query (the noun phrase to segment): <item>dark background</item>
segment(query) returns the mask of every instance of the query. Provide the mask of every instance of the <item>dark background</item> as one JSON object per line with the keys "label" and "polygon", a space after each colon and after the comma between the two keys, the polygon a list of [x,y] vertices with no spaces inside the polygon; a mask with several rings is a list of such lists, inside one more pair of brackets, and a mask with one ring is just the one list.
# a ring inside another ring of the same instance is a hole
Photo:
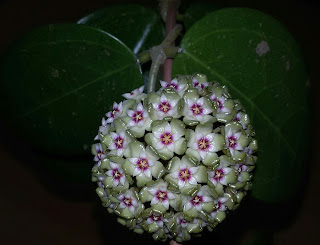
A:
{"label": "dark background", "polygon": [[[0,244],[23,244],[111,244],[116,243],[121,244],[125,241],[151,243],[152,239],[147,239],[143,236],[137,237],[123,228],[101,207],[99,199],[94,194],[95,185],[85,184],[71,185],[42,172],[41,163],[34,150],[28,143],[22,141],[9,130],[3,122],[5,115],[0,115],[0,161],[1,165],[0,190]],[[246,242],[256,230],[274,230],[273,244],[320,244],[319,225],[320,216],[319,205],[320,198],[319,191],[320,156],[319,152],[320,146],[319,114],[320,96],[319,82],[320,74],[318,66],[320,54],[319,21],[319,5],[310,1],[295,0],[287,1],[270,0],[266,1],[213,1],[223,6],[244,6],[258,9],[271,15],[285,24],[301,46],[309,73],[312,93],[311,104],[312,114],[310,152],[306,157],[307,174],[300,193],[286,204],[270,206],[254,201],[249,198],[245,201],[248,205],[229,218],[226,224],[222,224],[216,233],[206,234],[204,238],[194,241],[219,244],[223,236],[233,245],[235,240]],[[47,24],[56,23],[74,22],[96,9],[112,4],[123,2],[140,3],[144,5],[157,6],[156,1],[141,1],[65,0],[24,0],[0,0],[0,56],[11,43],[35,27]],[[250,215],[251,208],[256,210]],[[90,173],[88,173],[88,182],[90,182]]]}

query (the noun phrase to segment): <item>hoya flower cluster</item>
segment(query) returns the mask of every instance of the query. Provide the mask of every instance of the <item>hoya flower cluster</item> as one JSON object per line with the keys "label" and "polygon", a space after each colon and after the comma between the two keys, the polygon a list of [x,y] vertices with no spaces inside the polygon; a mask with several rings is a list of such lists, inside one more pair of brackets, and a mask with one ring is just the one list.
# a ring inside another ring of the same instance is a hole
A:
{"label": "hoya flower cluster", "polygon": [[92,147],[95,164],[92,170],[92,180],[98,183],[96,191],[102,202],[109,212],[117,214],[119,222],[138,233],[148,232],[153,234],[154,239],[165,240],[169,238],[181,242],[189,240],[191,233],[200,233],[205,227],[211,231],[216,225],[224,220],[227,212],[236,209],[250,187],[254,167],[256,160],[257,143],[248,116],[238,100],[232,99],[225,86],[221,86],[217,83],[208,82],[205,76],[199,74],[192,76],[179,76],[168,83],[162,81],[159,91],[145,94],[142,87],[124,95],[126,100],[114,104],[112,109],[103,119],[95,140],[100,141]]}

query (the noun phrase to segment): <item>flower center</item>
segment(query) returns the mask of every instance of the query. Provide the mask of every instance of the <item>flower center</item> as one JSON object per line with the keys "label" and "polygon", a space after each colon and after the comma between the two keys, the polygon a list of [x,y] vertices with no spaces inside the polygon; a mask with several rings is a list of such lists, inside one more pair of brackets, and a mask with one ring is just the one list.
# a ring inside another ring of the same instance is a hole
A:
{"label": "flower center", "polygon": [[232,136],[228,138],[229,143],[229,147],[234,148],[237,146],[237,141],[236,143],[237,139],[235,136]]}
{"label": "flower center", "polygon": [[100,160],[103,154],[103,152],[99,151],[97,155]]}
{"label": "flower center", "polygon": [[157,197],[161,202],[166,200],[167,198],[167,192],[164,192],[160,191],[157,193]]}
{"label": "flower center", "polygon": [[115,140],[115,145],[117,149],[122,148],[123,148],[124,139],[120,137],[117,137]]}
{"label": "flower center", "polygon": [[221,100],[217,100],[217,104],[219,109],[222,110],[224,106],[223,107],[223,102]]}
{"label": "flower center", "polygon": [[221,203],[219,201],[216,205],[215,203],[215,206],[214,206],[216,210],[219,210],[221,206]]}
{"label": "flower center", "polygon": [[165,112],[163,113],[167,113],[171,108],[171,106],[169,102],[165,101],[163,103],[162,101],[160,105],[159,103],[159,107],[158,107],[160,111]]}
{"label": "flower center", "polygon": [[156,222],[159,221],[161,221],[161,216],[151,215],[151,219]]}
{"label": "flower center", "polygon": [[243,170],[243,165],[241,163],[238,169],[238,173],[240,174]]}
{"label": "flower center", "polygon": [[202,196],[200,196],[196,195],[192,200],[192,204],[195,205],[200,204],[202,201]]}
{"label": "flower center", "polygon": [[118,169],[114,169],[113,172],[114,179],[119,179],[123,176],[122,175],[119,171]]}
{"label": "flower center", "polygon": [[141,111],[137,111],[133,116],[133,121],[136,123],[141,122],[139,121],[143,120],[143,112]]}
{"label": "flower center", "polygon": [[118,108],[114,108],[111,114],[111,117],[114,118],[116,113],[119,113],[119,109]]}
{"label": "flower center", "polygon": [[166,86],[167,88],[171,88],[176,89],[178,88],[177,84],[172,83],[168,83]]}
{"label": "flower center", "polygon": [[191,107],[191,109],[194,115],[199,115],[203,114],[203,107],[201,105],[197,104],[193,104]]}
{"label": "flower center", "polygon": [[137,165],[138,167],[139,168],[143,171],[149,168],[148,160],[145,158],[140,158],[138,161]]}
{"label": "flower center", "polygon": [[208,139],[204,137],[200,138],[202,139],[199,139],[197,143],[198,143],[198,148],[201,150],[206,150],[210,144]]}
{"label": "flower center", "polygon": [[131,206],[132,204],[132,198],[124,198],[123,203],[124,201],[124,204],[128,205],[126,206]]}
{"label": "flower center", "polygon": [[186,169],[181,169],[179,173],[179,178],[185,181],[187,181],[191,176],[191,174],[188,168],[184,168]]}
{"label": "flower center", "polygon": [[179,223],[182,224],[184,224],[189,223],[184,219],[179,219]]}
{"label": "flower center", "polygon": [[164,133],[161,138],[162,143],[166,145],[171,143],[173,142],[172,135],[171,133]]}
{"label": "flower center", "polygon": [[214,178],[216,179],[220,179],[223,175],[223,170],[221,169],[217,169],[216,171],[215,169],[215,174]]}

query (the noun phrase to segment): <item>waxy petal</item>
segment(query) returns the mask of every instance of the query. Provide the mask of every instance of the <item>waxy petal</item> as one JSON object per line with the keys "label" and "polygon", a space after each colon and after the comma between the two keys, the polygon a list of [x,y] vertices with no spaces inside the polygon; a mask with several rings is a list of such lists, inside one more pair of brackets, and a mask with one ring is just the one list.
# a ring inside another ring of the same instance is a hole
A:
{"label": "waxy petal", "polygon": [[157,195],[156,194],[158,191],[158,189],[154,187],[150,188],[148,188],[148,192],[153,195]]}
{"label": "waxy petal", "polygon": [[123,185],[125,184],[125,179],[126,179],[123,175],[121,178],[120,176],[120,180],[119,178],[121,185]]}
{"label": "waxy petal", "polygon": [[132,127],[138,125],[132,120],[131,120],[127,123],[127,127]]}
{"label": "waxy petal", "polygon": [[167,209],[169,209],[169,201],[168,200],[164,200],[162,203],[163,206]]}
{"label": "waxy petal", "polygon": [[160,140],[159,143],[158,141],[155,147],[157,151],[158,150],[159,150],[163,148],[164,146],[164,145]]}
{"label": "waxy petal", "polygon": [[130,206],[129,208],[128,206],[129,211],[134,215],[135,211],[135,207],[134,206]]}
{"label": "waxy petal", "polygon": [[192,208],[193,206],[193,204],[189,201],[185,204],[184,208],[186,211]]}
{"label": "waxy petal", "polygon": [[173,132],[172,131],[170,124],[168,123],[165,127],[164,132],[169,133]]}
{"label": "waxy petal", "polygon": [[148,168],[149,169],[145,169],[144,172],[145,176],[149,178],[151,178],[152,177],[151,172],[152,171]]}
{"label": "waxy petal", "polygon": [[160,98],[160,101],[161,103],[166,102],[168,101],[167,96],[166,98],[165,94],[162,94]]}
{"label": "waxy petal", "polygon": [[133,165],[137,165],[137,163],[139,159],[137,158],[128,158],[128,159]]}
{"label": "waxy petal", "polygon": [[229,172],[233,169],[231,168],[223,168],[224,175],[228,175],[226,174],[231,173]]}
{"label": "waxy petal", "polygon": [[225,185],[227,185],[227,181],[225,176],[223,177],[218,181],[222,184]]}
{"label": "waxy petal", "polygon": [[179,177],[179,171],[174,171],[176,172],[171,173],[171,176],[174,178],[178,179]]}
{"label": "waxy petal", "polygon": [[159,203],[159,199],[157,197],[153,197],[151,201],[151,205],[154,205]]}
{"label": "waxy petal", "polygon": [[198,105],[203,106],[204,102],[204,97],[202,97],[197,100],[197,104],[200,104]]}
{"label": "waxy petal", "polygon": [[128,110],[127,113],[127,114],[129,117],[133,117],[135,114],[136,113],[132,110]]}
{"label": "waxy petal", "polygon": [[198,209],[196,210],[200,212],[202,210],[202,206],[199,202],[199,204],[195,205],[195,208]]}
{"label": "waxy petal", "polygon": [[119,206],[120,209],[122,209],[128,206],[123,202],[121,202]]}
{"label": "waxy petal", "polygon": [[110,137],[111,135],[112,140],[115,140],[118,136],[119,135],[114,132],[110,132]]}
{"label": "waxy petal", "polygon": [[212,198],[207,196],[203,196],[203,202],[208,202],[212,201]]}
{"label": "waxy petal", "polygon": [[137,106],[137,111],[143,112],[144,111],[144,107],[143,107],[142,103],[139,103]]}
{"label": "waxy petal", "polygon": [[175,199],[175,197],[173,193],[169,192],[167,192],[167,195],[169,199]]}
{"label": "waxy petal", "polygon": [[160,139],[163,133],[163,132],[158,131],[154,131],[153,134],[155,137],[155,138]]}
{"label": "waxy petal", "polygon": [[114,179],[113,182],[113,187],[117,187],[118,186],[120,181],[118,179]]}
{"label": "waxy petal", "polygon": [[157,225],[161,228],[163,227],[163,221],[159,220],[161,221],[157,221]]}
{"label": "waxy petal", "polygon": [[142,173],[140,172],[142,172],[140,168],[136,167],[133,172],[133,176],[137,176],[138,175]]}
{"label": "waxy petal", "polygon": [[203,150],[201,150],[197,153],[199,153],[202,159],[202,160],[206,158],[207,154],[207,152]]}
{"label": "waxy petal", "polygon": [[166,88],[168,84],[167,82],[160,80],[160,83],[163,88]]}
{"label": "waxy petal", "polygon": [[185,185],[185,181],[181,180],[180,178],[178,181],[179,190],[180,189],[182,189]]}
{"label": "waxy petal", "polygon": [[237,132],[239,133],[235,133],[233,136],[237,139],[235,140],[239,140],[240,136],[241,136],[241,132]]}
{"label": "waxy petal", "polygon": [[197,183],[196,179],[192,176],[191,177],[188,181],[191,185],[197,185]]}
{"label": "waxy petal", "polygon": [[173,152],[174,152],[174,144],[172,143],[170,143],[166,145],[167,149]]}
{"label": "waxy petal", "polygon": [[200,168],[196,167],[191,167],[190,169],[189,167],[189,172],[190,170],[191,174],[195,174],[198,170]]}
{"label": "waxy petal", "polygon": [[113,169],[118,169],[118,165],[116,163],[112,162],[110,162],[110,167]]}

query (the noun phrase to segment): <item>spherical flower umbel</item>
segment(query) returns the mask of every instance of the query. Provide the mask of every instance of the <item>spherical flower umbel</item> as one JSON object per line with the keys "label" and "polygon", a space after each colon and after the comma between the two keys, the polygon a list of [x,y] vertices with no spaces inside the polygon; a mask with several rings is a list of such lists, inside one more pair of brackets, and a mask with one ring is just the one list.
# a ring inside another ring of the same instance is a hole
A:
{"label": "spherical flower umbel", "polygon": [[239,101],[232,98],[226,87],[218,83],[208,82],[206,76],[199,74],[191,76],[178,76],[171,81],[160,81],[161,87],[158,91],[145,94],[143,86],[123,95],[126,100],[119,102],[115,102],[102,119],[92,150],[95,164],[92,170],[92,181],[97,182],[96,192],[109,212],[119,216],[117,220],[130,229],[139,233],[145,232],[152,233],[153,238],[164,241],[168,238],[181,242],[191,239],[193,233],[200,233],[206,228],[211,231],[219,223],[223,221],[228,213],[238,207],[242,199],[250,188],[256,161],[257,142],[254,138],[254,131],[247,113]]}

